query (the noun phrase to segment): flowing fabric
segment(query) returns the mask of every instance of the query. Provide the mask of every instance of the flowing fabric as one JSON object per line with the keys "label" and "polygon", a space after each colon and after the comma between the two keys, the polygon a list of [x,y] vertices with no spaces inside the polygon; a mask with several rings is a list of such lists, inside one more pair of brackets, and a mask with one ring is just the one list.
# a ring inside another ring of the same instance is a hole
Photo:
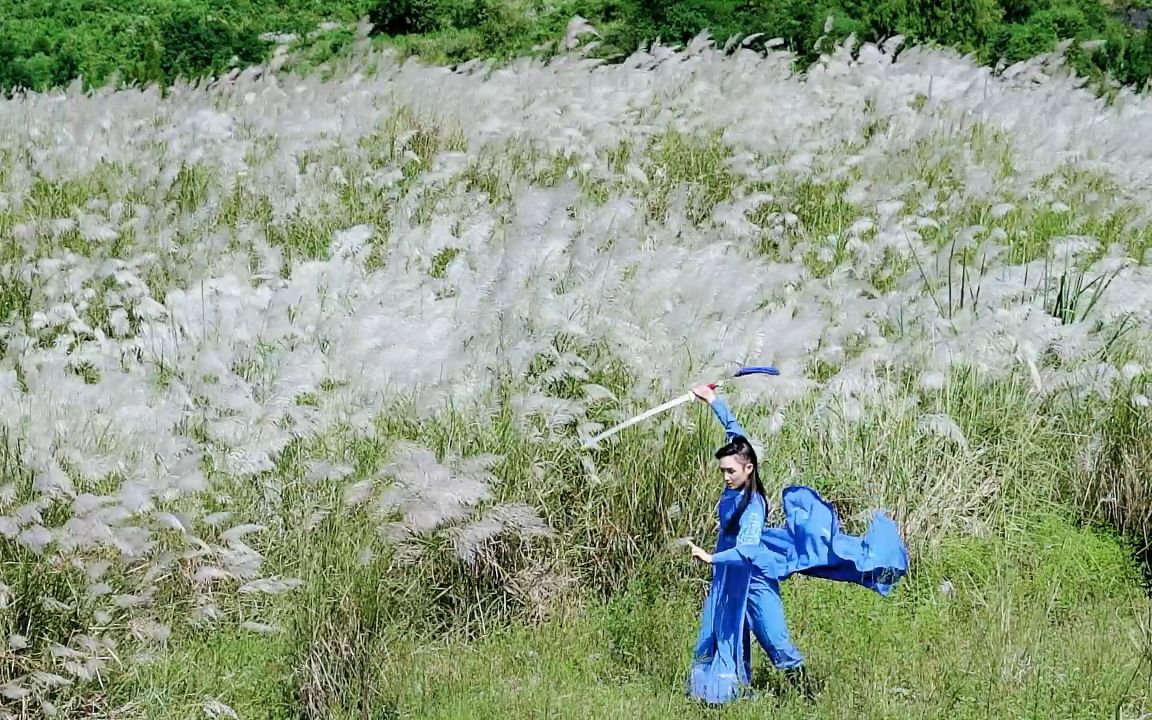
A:
{"label": "flowing fabric", "polygon": [[[765,503],[757,493],[725,489],[717,508],[721,529],[713,556],[713,577],[703,609],[689,680],[689,695],[715,705],[745,696],[751,683],[751,633],[755,635],[777,669],[801,667],[804,658],[789,637],[778,583],[797,573],[815,577],[860,585],[887,597],[907,569],[908,555],[895,523],[882,512],[876,512],[863,538],[843,533],[837,511],[812,488],[792,485],[782,492],[785,526],[764,528]],[[747,437],[721,397],[711,404],[729,440],[738,435]]]}

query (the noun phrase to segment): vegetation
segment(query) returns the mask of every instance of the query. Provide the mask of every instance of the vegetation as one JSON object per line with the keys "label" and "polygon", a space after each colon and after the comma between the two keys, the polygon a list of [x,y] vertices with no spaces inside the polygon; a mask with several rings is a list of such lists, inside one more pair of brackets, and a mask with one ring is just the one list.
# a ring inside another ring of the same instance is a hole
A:
{"label": "vegetation", "polygon": [[[1055,49],[1061,40],[1077,41],[1068,51],[1074,67],[1084,75],[1142,88],[1152,74],[1152,35],[1134,27],[1125,12],[1143,13],[1141,5],[1114,5],[1095,0],[887,0],[878,3],[841,0],[563,0],[547,3],[536,0],[308,0],[225,2],[221,0],[0,0],[0,88],[42,89],[66,84],[79,75],[95,86],[117,78],[127,82],[168,84],[181,77],[192,78],[266,60],[277,42],[289,42],[308,68],[342,53],[353,38],[346,25],[366,16],[384,41],[436,62],[458,63],[480,56],[503,58],[555,50],[569,20],[577,15],[587,18],[600,34],[597,56],[619,60],[655,38],[683,44],[706,28],[718,42],[762,32],[762,40],[779,37],[804,67],[826,49],[854,33],[859,41],[881,40],[899,34],[916,44],[938,44],[972,54],[987,64],[1018,62]],[[1103,40],[1100,48],[1084,49],[1081,42]],[[318,30],[321,23],[344,24]]]}
{"label": "vegetation", "polygon": [[[1132,630],[1131,609],[1139,600],[1125,581],[1127,559],[1116,545],[1053,518],[1028,527],[1010,544],[987,539],[945,543],[935,561],[919,569],[916,589],[892,601],[826,583],[798,580],[787,585],[784,597],[792,629],[809,661],[821,690],[812,702],[800,696],[757,657],[755,672],[763,698],[725,708],[722,718],[761,718],[768,714],[840,719],[945,716],[974,720],[991,716],[1060,717],[1080,716],[1137,718],[1150,701]],[[684,699],[685,672],[699,610],[701,573],[680,571],[672,579],[638,575],[611,601],[588,608],[562,609],[541,625],[502,627],[467,645],[443,637],[420,643],[376,636],[362,652],[345,660],[363,675],[329,691],[327,717],[390,717],[451,719],[553,716],[571,718],[665,717],[679,719],[710,718],[717,714]],[[140,702],[141,717],[186,719],[203,717],[204,696],[220,697],[242,717],[297,718],[301,678],[290,663],[304,651],[297,636],[262,638],[238,633],[188,641],[158,663],[139,669],[116,691]],[[327,625],[330,645],[351,650],[371,630],[362,626],[342,627]],[[1100,577],[1115,579],[1100,587]]]}
{"label": "vegetation", "polygon": [[592,453],[580,448],[588,435],[743,363],[773,363],[782,376],[733,383],[724,392],[764,451],[763,475],[774,498],[789,481],[810,484],[835,503],[852,531],[878,506],[893,513],[912,551],[912,571],[891,599],[802,577],[785,585],[789,622],[822,687],[811,703],[791,694],[757,654],[764,697],[719,711],[725,717],[1144,717],[1152,712],[1152,604],[1143,575],[1152,521],[1152,220],[1148,213],[1152,97],[1108,105],[1059,73],[992,77],[969,61],[929,49],[896,64],[878,47],[867,64],[834,54],[797,78],[790,53],[735,54],[707,47],[627,64],[525,62],[447,72],[370,49],[315,75],[241,75],[230,83],[73,96],[18,95],[0,105],[0,717],[225,718],[715,717],[684,699],[682,686],[707,574],[669,541],[713,542],[718,428],[699,403],[631,428]]}

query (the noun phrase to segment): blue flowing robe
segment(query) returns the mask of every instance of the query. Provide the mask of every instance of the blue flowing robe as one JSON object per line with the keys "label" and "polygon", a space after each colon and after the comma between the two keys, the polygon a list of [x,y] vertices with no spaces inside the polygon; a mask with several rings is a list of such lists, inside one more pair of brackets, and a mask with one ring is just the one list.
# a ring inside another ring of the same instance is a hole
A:
{"label": "blue flowing robe", "polygon": [[[785,526],[764,528],[765,502],[756,492],[725,489],[718,505],[720,532],[713,556],[713,577],[703,609],[689,680],[689,695],[709,703],[724,703],[744,696],[751,683],[751,637],[752,631],[778,668],[798,667],[804,661],[788,636],[778,584],[794,573],[861,585],[886,596],[907,570],[908,554],[893,520],[877,511],[863,538],[843,533],[836,510],[811,488],[794,485],[782,491]],[[716,398],[712,405],[730,440],[737,435],[746,435],[722,398]]]}

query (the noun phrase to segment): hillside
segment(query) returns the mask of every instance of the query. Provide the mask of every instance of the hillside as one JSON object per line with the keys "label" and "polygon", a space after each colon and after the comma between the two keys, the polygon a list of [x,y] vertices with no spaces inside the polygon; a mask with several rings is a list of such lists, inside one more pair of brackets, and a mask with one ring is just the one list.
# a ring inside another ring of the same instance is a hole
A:
{"label": "hillside", "polygon": [[833,52],[797,77],[792,53],[721,52],[700,43],[681,53],[660,47],[608,66],[577,57],[448,71],[359,45],[325,76],[248,72],[212,85],[0,99],[0,636],[0,715],[9,717],[304,718],[715,717],[682,697],[706,574],[672,540],[714,541],[719,426],[697,405],[646,422],[590,453],[582,438],[741,364],[775,364],[781,376],[738,381],[724,392],[763,450],[763,475],[773,498],[790,482],[808,483],[834,502],[855,531],[873,507],[891,511],[912,550],[912,571],[891,599],[802,577],[786,583],[788,621],[821,686],[810,704],[765,672],[766,697],[722,711],[724,716],[852,718],[1143,717],[1152,711],[1152,610],[1139,553],[1148,546],[1152,365],[1152,98],[1122,92],[1108,105],[1041,60],[998,76],[955,54],[912,47]]}

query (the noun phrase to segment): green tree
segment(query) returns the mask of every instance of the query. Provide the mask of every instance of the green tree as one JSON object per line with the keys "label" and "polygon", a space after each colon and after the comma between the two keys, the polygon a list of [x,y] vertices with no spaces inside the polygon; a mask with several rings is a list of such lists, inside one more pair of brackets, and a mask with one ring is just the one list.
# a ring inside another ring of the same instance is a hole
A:
{"label": "green tree", "polygon": [[906,35],[911,42],[929,42],[956,47],[964,52],[975,52],[995,37],[1004,12],[997,0],[886,0],[880,4],[878,15],[885,19],[885,24],[891,24],[889,35],[898,33]]}
{"label": "green tree", "polygon": [[219,73],[225,70],[234,56],[242,65],[259,61],[262,56],[262,47],[257,34],[251,27],[237,27],[220,18],[197,11],[191,7],[180,7],[163,21],[160,29],[163,42],[160,64],[166,78],[172,80],[178,77],[193,77],[206,73]]}

